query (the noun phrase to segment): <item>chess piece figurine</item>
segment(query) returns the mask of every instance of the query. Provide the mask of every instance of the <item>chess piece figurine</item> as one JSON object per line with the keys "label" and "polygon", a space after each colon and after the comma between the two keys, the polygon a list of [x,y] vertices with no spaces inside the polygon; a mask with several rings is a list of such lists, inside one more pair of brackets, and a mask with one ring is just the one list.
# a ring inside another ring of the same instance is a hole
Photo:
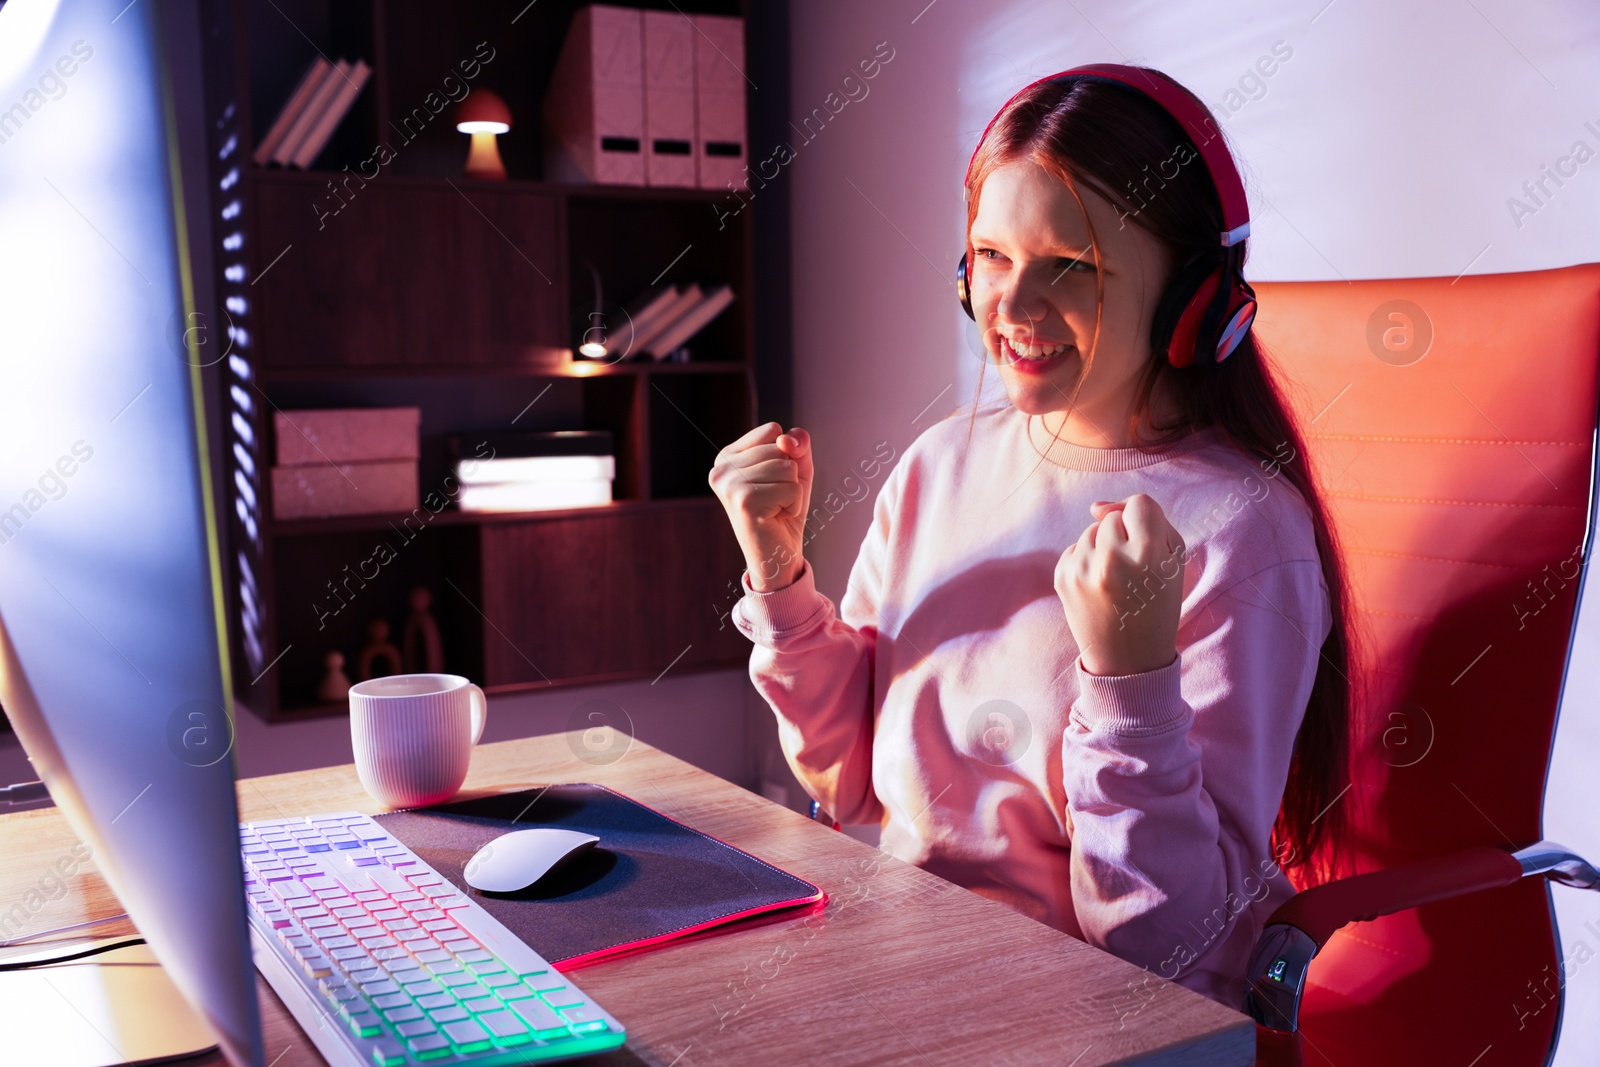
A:
{"label": "chess piece figurine", "polygon": [[326,703],[341,703],[346,701],[352,683],[344,671],[345,656],[337,650],[326,652],[324,659],[326,673],[317,690],[317,700]]}
{"label": "chess piece figurine", "polygon": [[368,642],[359,655],[357,668],[361,681],[401,673],[404,669],[399,649],[388,640],[390,631],[389,623],[382,619],[373,619],[368,624],[367,630]]}
{"label": "chess piece figurine", "polygon": [[402,645],[406,670],[413,673],[441,673],[445,668],[440,630],[430,611],[432,594],[425,587],[412,588],[409,597],[410,613],[404,628]]}

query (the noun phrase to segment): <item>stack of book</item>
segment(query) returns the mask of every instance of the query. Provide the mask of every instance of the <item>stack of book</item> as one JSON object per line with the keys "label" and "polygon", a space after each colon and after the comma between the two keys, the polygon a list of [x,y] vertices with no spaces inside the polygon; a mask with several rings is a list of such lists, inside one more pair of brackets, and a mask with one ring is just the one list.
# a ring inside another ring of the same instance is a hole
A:
{"label": "stack of book", "polygon": [[614,327],[607,341],[616,348],[626,348],[628,356],[647,352],[657,361],[687,362],[688,352],[683,346],[734,301],[734,293],[728,285],[722,283],[706,294],[696,282],[684,287],[670,284],[648,290],[637,298],[627,309],[628,321]]}
{"label": "stack of book", "polygon": [[460,487],[457,506],[464,512],[517,512],[588,506],[611,503],[615,469],[612,434],[608,431],[558,431],[537,433],[499,434],[475,438],[458,435],[452,443],[457,458],[455,471]]}
{"label": "stack of book", "polygon": [[415,407],[276,411],[274,417],[277,465],[271,471],[273,516],[279,520],[409,511],[418,507],[418,468],[420,409]]}
{"label": "stack of book", "polygon": [[343,58],[332,64],[319,55],[314,60],[266,133],[257,144],[253,157],[254,163],[265,167],[269,162],[306,170],[321,152],[370,77],[372,68],[359,57],[353,65]]}

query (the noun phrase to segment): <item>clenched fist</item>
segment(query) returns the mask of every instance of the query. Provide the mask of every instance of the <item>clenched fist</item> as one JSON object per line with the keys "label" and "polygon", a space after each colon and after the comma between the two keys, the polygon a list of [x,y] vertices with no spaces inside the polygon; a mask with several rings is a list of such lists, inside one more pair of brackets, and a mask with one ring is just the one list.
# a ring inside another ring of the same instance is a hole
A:
{"label": "clenched fist", "polygon": [[811,442],[807,431],[796,427],[785,433],[778,422],[770,422],[751,430],[718,452],[707,480],[726,510],[745,558],[752,587],[759,591],[771,591],[793,583],[805,565],[801,553],[813,479]]}
{"label": "clenched fist", "polygon": [[1153,498],[1138,492],[1123,501],[1097,502],[1090,506],[1094,520],[1062,554],[1055,569],[1054,583],[1085,669],[1095,675],[1131,675],[1165,667],[1176,658],[1176,637],[1183,593],[1184,541]]}

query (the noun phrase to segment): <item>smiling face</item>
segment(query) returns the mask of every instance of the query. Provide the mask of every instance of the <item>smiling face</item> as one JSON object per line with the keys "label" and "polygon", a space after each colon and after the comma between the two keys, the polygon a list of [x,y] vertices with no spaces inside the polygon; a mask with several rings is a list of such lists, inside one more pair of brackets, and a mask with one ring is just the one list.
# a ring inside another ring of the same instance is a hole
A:
{"label": "smiling face", "polygon": [[[1042,448],[1057,431],[1063,440],[1093,448],[1130,447],[1127,426],[1137,378],[1150,355],[1150,325],[1171,261],[1161,242],[1122,215],[1122,210],[1080,181],[1079,189],[1100,245],[1101,262],[1096,264],[1081,211],[1069,188],[1035,162],[1018,161],[994,168],[983,182],[969,238],[974,250],[969,289],[989,360],[998,364],[1012,405],[1027,414],[1043,416]],[[1097,341],[1095,337],[1097,271],[1104,281],[1104,304]],[[1071,397],[1091,345],[1094,363],[1073,404]],[[1019,355],[1043,355],[1043,361],[1018,360]]]}

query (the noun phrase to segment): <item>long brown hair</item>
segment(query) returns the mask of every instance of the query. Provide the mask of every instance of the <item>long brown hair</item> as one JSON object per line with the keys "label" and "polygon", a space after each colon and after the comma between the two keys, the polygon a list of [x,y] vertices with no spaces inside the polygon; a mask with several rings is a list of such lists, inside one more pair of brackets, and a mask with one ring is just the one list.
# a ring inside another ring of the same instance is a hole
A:
{"label": "long brown hair", "polygon": [[[1141,450],[1155,450],[1194,431],[1215,425],[1238,450],[1273,468],[1293,485],[1310,509],[1334,624],[1321,648],[1318,669],[1293,750],[1286,787],[1271,838],[1276,861],[1286,870],[1296,870],[1301,889],[1348,871],[1350,764],[1356,690],[1351,683],[1354,624],[1341,554],[1307,462],[1306,451],[1267,353],[1251,332],[1220,366],[1176,368],[1153,345],[1138,383],[1128,431]],[[1123,86],[1090,80],[1049,80],[1026,89],[995,119],[973,160],[967,191],[969,236],[978,206],[978,193],[987,175],[998,166],[1024,160],[1034,161],[1065,184],[1082,210],[1096,263],[1101,262],[1100,246],[1079,189],[1084,185],[1113,204],[1166,247],[1173,270],[1197,254],[1215,254],[1223,225],[1217,193],[1192,138],[1166,111],[1143,94]],[[1151,397],[1159,386],[1180,413],[1171,425],[1155,426],[1151,420]],[[1096,341],[1104,299],[1103,274],[1096,269]],[[1092,343],[1069,403],[1073,405],[1094,359]],[[1181,145],[1192,155],[1168,177]],[[1221,130],[1197,97],[1216,137]],[[968,264],[977,263],[968,237]],[[1141,434],[1141,422],[1156,433]]]}

